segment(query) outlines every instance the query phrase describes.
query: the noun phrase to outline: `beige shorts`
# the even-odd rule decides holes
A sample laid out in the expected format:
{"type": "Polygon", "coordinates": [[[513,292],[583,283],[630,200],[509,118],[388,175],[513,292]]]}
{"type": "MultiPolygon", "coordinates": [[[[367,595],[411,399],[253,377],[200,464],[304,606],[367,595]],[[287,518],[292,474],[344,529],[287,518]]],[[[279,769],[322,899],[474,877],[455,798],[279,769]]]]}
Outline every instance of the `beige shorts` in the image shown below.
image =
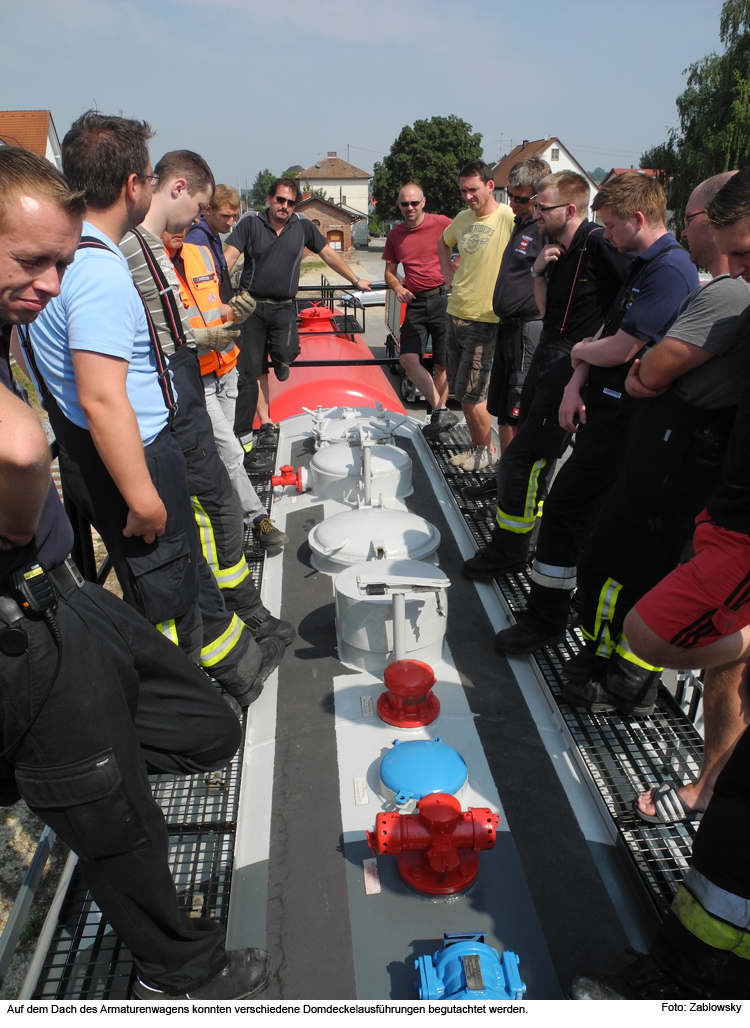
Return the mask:
{"type": "Polygon", "coordinates": [[[447,313],[446,349],[447,353],[447,373],[450,391],[460,403],[477,404],[486,401],[497,336],[497,324],[463,320],[447,313]]]}

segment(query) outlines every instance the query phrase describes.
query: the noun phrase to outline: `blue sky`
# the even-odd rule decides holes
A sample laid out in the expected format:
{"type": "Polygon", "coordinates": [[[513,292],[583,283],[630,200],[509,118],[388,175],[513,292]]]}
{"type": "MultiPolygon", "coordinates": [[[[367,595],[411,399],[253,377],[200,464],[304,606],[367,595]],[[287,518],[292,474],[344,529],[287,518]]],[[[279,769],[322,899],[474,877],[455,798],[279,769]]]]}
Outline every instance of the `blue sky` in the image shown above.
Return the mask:
{"type": "Polygon", "coordinates": [[[369,172],[406,124],[435,115],[457,114],[482,133],[486,159],[494,159],[524,138],[559,137],[586,168],[637,165],[641,151],[665,139],[667,126],[676,124],[675,98],[683,89],[685,67],[718,46],[719,0],[265,0],[0,0],[3,47],[0,65],[1,109],[50,109],[61,137],[75,117],[94,104],[102,111],[146,118],[158,132],[151,145],[154,160],[170,149],[190,147],[210,162],[218,181],[251,183],[260,167],[279,171],[293,164],[311,165],[330,149],[345,157],[348,142],[351,162],[369,172]]]}

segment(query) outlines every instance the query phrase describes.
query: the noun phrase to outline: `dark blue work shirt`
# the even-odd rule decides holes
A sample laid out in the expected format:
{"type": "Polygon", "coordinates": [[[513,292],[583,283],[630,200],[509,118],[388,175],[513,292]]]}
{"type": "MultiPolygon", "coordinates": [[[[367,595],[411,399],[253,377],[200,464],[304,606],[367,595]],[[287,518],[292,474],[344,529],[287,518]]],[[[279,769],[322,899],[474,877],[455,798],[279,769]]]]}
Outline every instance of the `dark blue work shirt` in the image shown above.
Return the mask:
{"type": "MultiPolygon", "coordinates": [[[[684,299],[697,289],[700,283],[698,274],[686,250],[678,244],[674,236],[667,232],[643,252],[633,255],[633,263],[624,287],[613,308],[613,312],[621,311],[624,300],[625,308],[619,327],[625,332],[652,345],[660,340],[674,320],[684,299]]],[[[603,335],[614,334],[607,324],[603,335]]]]}
{"type": "Polygon", "coordinates": [[[213,232],[202,214],[199,223],[192,226],[185,236],[185,242],[193,244],[207,246],[211,251],[215,267],[220,280],[220,296],[221,302],[227,304],[234,294],[220,236],[213,232]]]}

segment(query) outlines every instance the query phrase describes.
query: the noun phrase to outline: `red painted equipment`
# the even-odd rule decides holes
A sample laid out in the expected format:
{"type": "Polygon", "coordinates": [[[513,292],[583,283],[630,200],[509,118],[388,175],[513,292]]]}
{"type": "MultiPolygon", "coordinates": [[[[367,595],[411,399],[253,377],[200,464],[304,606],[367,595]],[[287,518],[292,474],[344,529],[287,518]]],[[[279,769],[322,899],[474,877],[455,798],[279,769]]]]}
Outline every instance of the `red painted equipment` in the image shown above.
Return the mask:
{"type": "Polygon", "coordinates": [[[435,721],[440,712],[440,704],[431,687],[437,682],[432,668],[425,663],[412,659],[401,659],[393,662],[386,667],[384,674],[384,682],[387,691],[381,694],[377,702],[378,715],[385,723],[402,728],[414,728],[428,725],[435,721]]]}
{"type": "Polygon", "coordinates": [[[300,493],[305,492],[305,477],[303,468],[294,469],[291,465],[285,465],[280,467],[280,474],[271,476],[272,486],[284,486],[292,485],[296,487],[296,491],[300,493]]]}
{"type": "Polygon", "coordinates": [[[500,817],[487,808],[471,808],[463,813],[456,797],[443,793],[437,793],[424,797],[417,805],[417,814],[379,813],[374,831],[366,833],[369,846],[378,855],[397,855],[399,872],[406,883],[417,891],[433,895],[449,895],[465,890],[476,878],[479,868],[479,850],[493,849],[500,817]]]}
{"type": "MultiPolygon", "coordinates": [[[[272,419],[277,422],[303,413],[304,409],[320,405],[325,409],[339,406],[373,408],[380,402],[387,410],[402,414],[406,411],[381,366],[368,366],[295,367],[293,362],[288,380],[279,383],[273,371],[268,376],[270,405],[272,419]]],[[[300,312],[302,332],[300,336],[300,360],[314,361],[373,360],[373,354],[358,334],[348,335],[334,332],[329,318],[342,314],[341,310],[322,307],[309,307],[300,312]]],[[[260,424],[256,417],[255,428],[260,424]]]]}

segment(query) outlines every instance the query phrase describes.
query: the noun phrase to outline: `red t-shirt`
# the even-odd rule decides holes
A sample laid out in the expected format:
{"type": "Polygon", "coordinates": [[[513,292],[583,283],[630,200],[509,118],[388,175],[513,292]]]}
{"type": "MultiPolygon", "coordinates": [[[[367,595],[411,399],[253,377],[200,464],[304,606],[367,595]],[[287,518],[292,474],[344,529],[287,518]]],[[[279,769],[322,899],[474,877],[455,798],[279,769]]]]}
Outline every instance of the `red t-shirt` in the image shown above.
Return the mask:
{"type": "Polygon", "coordinates": [[[404,268],[404,287],[413,293],[417,293],[438,287],[444,283],[444,278],[441,270],[437,253],[438,240],[451,221],[447,216],[425,213],[422,221],[417,227],[410,228],[404,223],[394,226],[388,234],[382,258],[388,263],[402,264],[404,268]]]}

